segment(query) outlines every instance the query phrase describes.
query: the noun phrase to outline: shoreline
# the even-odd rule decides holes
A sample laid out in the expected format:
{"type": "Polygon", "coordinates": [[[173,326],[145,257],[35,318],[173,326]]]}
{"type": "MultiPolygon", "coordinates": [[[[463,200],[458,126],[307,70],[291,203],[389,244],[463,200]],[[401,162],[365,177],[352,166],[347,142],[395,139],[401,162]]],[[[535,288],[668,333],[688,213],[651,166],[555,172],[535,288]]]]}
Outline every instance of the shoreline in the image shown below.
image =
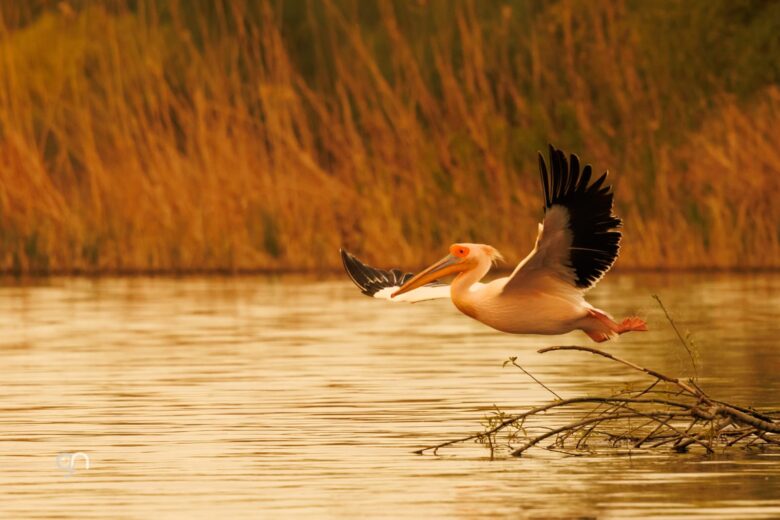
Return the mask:
{"type": "MultiPolygon", "coordinates": [[[[343,268],[329,268],[320,270],[306,269],[287,269],[255,268],[253,269],[196,269],[178,270],[168,269],[146,270],[105,270],[97,271],[75,270],[59,270],[18,273],[0,272],[0,280],[14,280],[60,278],[139,278],[240,277],[251,276],[264,277],[287,276],[322,277],[336,277],[344,274],[343,268]]],[[[763,274],[780,274],[780,267],[718,267],[706,266],[692,267],[662,267],[619,267],[611,269],[609,273],[613,275],[636,274],[721,274],[740,275],[763,274]]],[[[492,269],[490,275],[509,275],[515,267],[503,269],[492,269]]],[[[402,269],[403,271],[416,272],[424,268],[422,265],[419,269],[402,269]]]]}

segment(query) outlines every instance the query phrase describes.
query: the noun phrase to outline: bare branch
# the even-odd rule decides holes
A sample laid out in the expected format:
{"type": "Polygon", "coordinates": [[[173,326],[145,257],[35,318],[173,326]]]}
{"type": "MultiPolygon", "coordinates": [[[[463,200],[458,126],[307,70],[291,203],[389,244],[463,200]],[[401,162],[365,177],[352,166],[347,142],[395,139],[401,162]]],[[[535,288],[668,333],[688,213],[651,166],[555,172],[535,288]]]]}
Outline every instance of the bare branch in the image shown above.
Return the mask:
{"type": "Polygon", "coordinates": [[[646,373],[656,378],[676,385],[690,394],[705,400],[709,401],[709,398],[694,387],[684,382],[677,378],[673,378],[660,373],[651,369],[645,368],[601,350],[590,347],[580,346],[555,346],[541,349],[536,352],[542,354],[555,351],[580,351],[589,352],[623,364],[632,368],[638,371],[646,373]]]}

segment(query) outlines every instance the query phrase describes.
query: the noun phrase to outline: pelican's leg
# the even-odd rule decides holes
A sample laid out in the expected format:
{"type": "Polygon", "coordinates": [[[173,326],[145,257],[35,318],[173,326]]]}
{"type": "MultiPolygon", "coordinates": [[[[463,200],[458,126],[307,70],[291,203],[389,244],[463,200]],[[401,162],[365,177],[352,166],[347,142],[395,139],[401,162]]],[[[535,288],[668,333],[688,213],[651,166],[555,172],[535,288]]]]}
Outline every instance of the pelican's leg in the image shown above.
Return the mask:
{"type": "Polygon", "coordinates": [[[615,337],[621,333],[620,329],[620,325],[613,321],[609,316],[602,312],[595,309],[588,309],[588,316],[584,319],[585,322],[581,328],[593,341],[600,343],[606,341],[615,337]]]}
{"type": "Polygon", "coordinates": [[[591,339],[597,342],[602,342],[610,339],[618,335],[633,331],[648,331],[646,322],[638,317],[629,317],[618,323],[613,320],[606,314],[596,309],[589,309],[588,312],[587,322],[582,329],[591,339]]]}
{"type": "Polygon", "coordinates": [[[595,331],[583,330],[594,342],[600,343],[609,340],[612,336],[607,333],[599,332],[595,331]]]}

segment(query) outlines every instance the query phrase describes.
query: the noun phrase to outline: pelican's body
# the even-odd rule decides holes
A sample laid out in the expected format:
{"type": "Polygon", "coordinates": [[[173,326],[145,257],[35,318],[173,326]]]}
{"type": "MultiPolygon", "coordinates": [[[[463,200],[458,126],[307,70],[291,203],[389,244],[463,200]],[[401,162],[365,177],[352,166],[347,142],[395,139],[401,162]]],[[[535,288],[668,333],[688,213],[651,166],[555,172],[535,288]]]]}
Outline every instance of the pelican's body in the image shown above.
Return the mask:
{"type": "Polygon", "coordinates": [[[497,279],[472,290],[468,274],[458,274],[451,286],[451,297],[454,304],[461,312],[493,328],[507,333],[524,334],[562,334],[578,328],[578,322],[588,316],[589,305],[582,296],[554,278],[541,280],[538,288],[530,286],[524,290],[503,292],[509,277],[497,279]]]}
{"type": "Polygon", "coordinates": [[[612,194],[610,186],[603,186],[607,173],[590,185],[591,169],[589,165],[580,171],[578,158],[572,155],[568,164],[563,153],[550,147],[551,176],[540,154],[540,170],[545,198],[545,218],[541,224],[534,249],[517,267],[510,276],[483,283],[479,282],[501,256],[491,245],[460,243],[451,246],[449,255],[416,275],[402,273],[398,270],[384,271],[367,266],[348,253],[341,251],[344,265],[354,282],[368,295],[392,300],[413,302],[449,296],[461,312],[493,328],[507,333],[556,335],[582,329],[593,341],[604,341],[624,332],[646,330],[644,320],[629,317],[618,324],[605,312],[591,306],[584,298],[585,291],[594,286],[613,264],[618,254],[621,235],[617,228],[622,222],[612,214],[612,194]],[[440,283],[438,279],[450,274],[457,274],[449,287],[440,283]]]}

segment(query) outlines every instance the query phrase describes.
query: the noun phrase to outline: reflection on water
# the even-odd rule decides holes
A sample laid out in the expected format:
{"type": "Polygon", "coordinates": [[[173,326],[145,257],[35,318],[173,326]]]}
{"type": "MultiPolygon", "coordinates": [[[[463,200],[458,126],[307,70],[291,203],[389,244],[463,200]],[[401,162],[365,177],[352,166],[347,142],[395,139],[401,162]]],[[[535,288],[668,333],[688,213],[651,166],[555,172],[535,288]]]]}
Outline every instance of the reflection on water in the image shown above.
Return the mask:
{"type": "MultiPolygon", "coordinates": [[[[780,457],[768,455],[704,457],[696,455],[568,458],[536,450],[522,459],[488,460],[487,451],[474,445],[443,451],[440,457],[412,455],[414,448],[476,430],[484,413],[495,403],[508,411],[546,401],[548,396],[514,368],[501,369],[502,362],[511,355],[564,397],[610,390],[622,386],[626,371],[603,360],[577,353],[534,354],[539,346],[588,342],[582,334],[555,338],[501,335],[457,313],[447,300],[406,306],[366,299],[345,281],[245,279],[65,279],[0,286],[0,354],[4,368],[0,417],[0,516],[5,518],[66,517],[268,517],[283,516],[336,517],[484,517],[488,515],[536,518],[678,516],[688,518],[780,518],[780,457]],[[78,459],[71,472],[62,469],[57,455],[81,452],[90,457],[90,470],[78,459]]],[[[702,383],[712,394],[750,405],[780,408],[780,323],[780,275],[612,275],[591,294],[591,302],[619,316],[637,312],[647,317],[652,332],[625,336],[608,346],[615,354],[668,373],[686,375],[690,366],[650,294],[658,292],[683,326],[693,331],[701,359],[702,383]]]]}

